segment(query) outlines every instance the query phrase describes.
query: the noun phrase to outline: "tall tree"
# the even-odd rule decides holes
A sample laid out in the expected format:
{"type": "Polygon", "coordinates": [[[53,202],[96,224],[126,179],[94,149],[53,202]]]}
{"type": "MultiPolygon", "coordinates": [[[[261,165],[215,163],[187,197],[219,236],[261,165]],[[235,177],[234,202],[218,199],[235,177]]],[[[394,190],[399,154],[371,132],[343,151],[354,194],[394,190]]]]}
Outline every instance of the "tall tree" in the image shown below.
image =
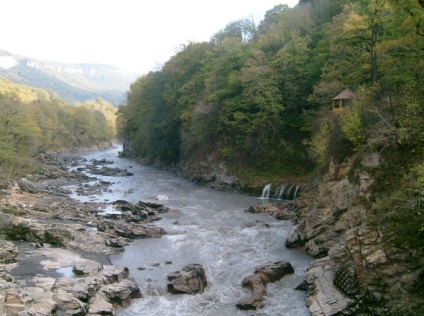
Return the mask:
{"type": "Polygon", "coordinates": [[[277,74],[270,66],[266,56],[262,51],[257,50],[252,53],[252,57],[246,62],[241,74],[241,80],[243,88],[243,94],[245,105],[233,114],[243,126],[240,131],[247,132],[249,151],[260,154],[266,152],[269,154],[274,151],[276,143],[281,143],[282,115],[284,109],[282,103],[282,96],[278,87],[277,74]]]}
{"type": "Polygon", "coordinates": [[[288,109],[297,110],[298,114],[302,114],[297,107],[304,107],[306,98],[310,92],[310,80],[307,65],[310,59],[308,45],[310,41],[309,37],[301,35],[299,31],[294,31],[287,34],[287,44],[282,47],[275,55],[272,61],[273,66],[277,73],[280,85],[281,94],[283,95],[285,107],[288,109]]]}
{"type": "Polygon", "coordinates": [[[242,20],[235,21],[230,23],[222,30],[213,35],[211,39],[211,42],[218,44],[222,43],[226,38],[230,38],[237,39],[242,42],[248,42],[255,37],[256,33],[256,27],[253,20],[249,19],[240,19],[242,20]]]}
{"type": "Polygon", "coordinates": [[[364,46],[369,55],[370,83],[375,85],[379,78],[378,66],[379,68],[379,45],[385,32],[385,28],[384,26],[387,21],[388,17],[393,16],[389,6],[387,4],[387,0],[373,0],[369,1],[358,1],[353,6],[353,10],[347,15],[342,34],[341,35],[341,41],[351,45],[359,44],[364,46]]]}

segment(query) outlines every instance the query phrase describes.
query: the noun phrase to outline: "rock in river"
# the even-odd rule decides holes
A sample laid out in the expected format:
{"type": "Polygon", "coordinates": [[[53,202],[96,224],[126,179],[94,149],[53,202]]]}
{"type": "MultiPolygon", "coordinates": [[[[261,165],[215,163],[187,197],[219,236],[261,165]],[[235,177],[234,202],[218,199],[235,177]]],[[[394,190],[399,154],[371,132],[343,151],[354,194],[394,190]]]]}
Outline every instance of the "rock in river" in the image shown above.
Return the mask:
{"type": "Polygon", "coordinates": [[[272,203],[273,204],[259,205],[253,205],[249,207],[249,208],[245,210],[246,212],[255,213],[268,213],[275,218],[279,220],[290,220],[294,218],[295,218],[296,214],[292,211],[293,209],[292,204],[289,204],[285,206],[280,205],[272,203]]]}
{"type": "Polygon", "coordinates": [[[252,291],[252,295],[248,297],[237,302],[236,305],[239,309],[244,310],[255,310],[263,307],[264,296],[266,296],[266,285],[270,282],[274,282],[279,280],[286,275],[294,272],[292,265],[288,262],[282,261],[278,261],[280,262],[270,263],[257,267],[255,273],[243,279],[242,286],[248,288],[252,291]]]}
{"type": "Polygon", "coordinates": [[[172,273],[167,276],[170,283],[168,283],[167,288],[168,292],[175,294],[194,294],[203,293],[204,289],[207,285],[207,281],[206,279],[205,272],[202,265],[198,264],[190,264],[183,267],[181,271],[176,271],[172,273]]]}

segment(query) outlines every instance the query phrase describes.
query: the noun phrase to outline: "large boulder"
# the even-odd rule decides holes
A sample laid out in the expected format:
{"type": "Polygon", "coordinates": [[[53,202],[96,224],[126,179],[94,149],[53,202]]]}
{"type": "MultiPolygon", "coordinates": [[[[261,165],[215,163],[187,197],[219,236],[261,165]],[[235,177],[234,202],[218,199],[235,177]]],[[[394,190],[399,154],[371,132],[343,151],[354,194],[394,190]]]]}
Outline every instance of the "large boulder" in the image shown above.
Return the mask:
{"type": "Polygon", "coordinates": [[[134,174],[130,172],[129,173],[126,169],[114,168],[109,167],[105,166],[101,168],[98,169],[96,166],[86,166],[90,169],[90,173],[97,175],[109,176],[113,177],[122,176],[133,176],[134,174]]]}
{"type": "MultiPolygon", "coordinates": [[[[123,219],[127,222],[139,223],[142,222],[149,222],[161,219],[156,216],[160,213],[165,213],[170,211],[170,209],[161,204],[157,203],[139,201],[138,203],[134,203],[123,200],[117,200],[112,203],[115,209],[116,210],[121,212],[121,214],[114,214],[115,217],[119,219],[123,219]]],[[[107,218],[107,213],[102,217],[107,218]]]]}
{"type": "Polygon", "coordinates": [[[104,268],[98,276],[101,277],[101,281],[105,284],[109,284],[116,283],[120,282],[128,277],[129,273],[129,271],[127,267],[123,267],[110,265],[105,265],[104,268]]]}
{"type": "Polygon", "coordinates": [[[98,221],[97,228],[98,231],[107,233],[113,235],[132,239],[143,238],[159,238],[166,233],[162,228],[158,227],[150,227],[139,224],[118,222],[106,220],[98,221]]]}
{"type": "Polygon", "coordinates": [[[278,281],[279,280],[286,275],[294,273],[294,270],[292,266],[289,262],[283,261],[277,261],[279,262],[270,263],[260,266],[255,269],[255,274],[260,274],[262,275],[264,279],[266,279],[267,283],[272,282],[278,281]]]}
{"type": "Polygon", "coordinates": [[[21,190],[25,192],[32,193],[34,194],[39,192],[39,191],[35,185],[26,179],[24,178],[23,178],[18,181],[18,185],[21,190]]]}
{"type": "Polygon", "coordinates": [[[170,283],[168,283],[167,288],[168,292],[175,294],[194,294],[203,293],[204,289],[207,285],[207,281],[206,279],[205,272],[202,265],[198,264],[190,264],[183,267],[181,271],[176,271],[172,273],[167,276],[170,283]]]}
{"type": "MultiPolygon", "coordinates": [[[[98,292],[102,284],[95,279],[91,277],[80,277],[78,278],[59,278],[54,281],[54,284],[50,291],[58,292],[60,293],[65,292],[70,293],[79,300],[86,303],[90,300],[93,295],[98,292]]],[[[37,286],[41,286],[39,282],[36,282],[37,286]]]]}
{"type": "Polygon", "coordinates": [[[90,299],[90,303],[88,311],[88,315],[115,315],[113,307],[113,305],[105,300],[101,295],[96,295],[96,296],[90,299]]]}
{"type": "Polygon", "coordinates": [[[294,270],[292,266],[289,262],[281,261],[277,261],[279,262],[270,263],[260,266],[255,269],[255,273],[243,279],[242,286],[250,289],[252,293],[250,297],[245,298],[241,300],[236,303],[236,307],[242,310],[255,310],[263,307],[264,296],[266,296],[266,285],[271,282],[274,282],[279,280],[283,277],[288,274],[294,273],[294,270]]]}
{"type": "Polygon", "coordinates": [[[18,256],[19,252],[18,248],[11,242],[10,241],[0,240],[0,263],[5,264],[7,264],[16,262],[16,257],[18,256]]]}
{"type": "Polygon", "coordinates": [[[242,310],[255,310],[263,307],[264,296],[266,296],[266,283],[267,285],[266,279],[264,279],[262,274],[258,274],[254,274],[249,276],[243,279],[242,286],[251,289],[252,295],[241,300],[236,303],[237,307],[242,310]]]}
{"type": "Polygon", "coordinates": [[[137,284],[133,279],[127,278],[118,283],[103,285],[100,290],[101,292],[108,302],[115,304],[119,304],[124,305],[129,302],[133,298],[142,298],[141,292],[137,284]]]}
{"type": "Polygon", "coordinates": [[[105,245],[108,247],[118,248],[122,248],[126,246],[128,244],[123,238],[119,237],[120,238],[106,238],[105,241],[105,245]]]}
{"type": "Polygon", "coordinates": [[[17,315],[17,314],[26,310],[26,307],[24,301],[17,291],[11,290],[9,290],[3,295],[2,300],[0,303],[0,307],[4,314],[9,315],[17,315]]]}
{"type": "Polygon", "coordinates": [[[246,209],[245,212],[256,213],[267,213],[279,220],[289,220],[294,219],[296,215],[293,211],[293,206],[294,205],[290,204],[283,206],[278,204],[272,203],[273,204],[259,205],[253,205],[246,209]]]}
{"type": "Polygon", "coordinates": [[[0,301],[0,311],[2,311],[2,315],[53,315],[58,308],[57,303],[52,299],[52,294],[39,287],[27,287],[20,289],[15,288],[6,290],[4,293],[3,301],[0,301]]]}
{"type": "Polygon", "coordinates": [[[83,276],[93,276],[103,269],[103,267],[100,263],[90,260],[79,260],[73,267],[73,271],[76,275],[83,276]]]}
{"type": "Polygon", "coordinates": [[[70,316],[73,315],[77,316],[78,315],[82,315],[86,314],[87,310],[87,305],[76,298],[71,294],[69,293],[58,293],[53,295],[53,301],[57,303],[57,308],[56,315],[70,316]]]}

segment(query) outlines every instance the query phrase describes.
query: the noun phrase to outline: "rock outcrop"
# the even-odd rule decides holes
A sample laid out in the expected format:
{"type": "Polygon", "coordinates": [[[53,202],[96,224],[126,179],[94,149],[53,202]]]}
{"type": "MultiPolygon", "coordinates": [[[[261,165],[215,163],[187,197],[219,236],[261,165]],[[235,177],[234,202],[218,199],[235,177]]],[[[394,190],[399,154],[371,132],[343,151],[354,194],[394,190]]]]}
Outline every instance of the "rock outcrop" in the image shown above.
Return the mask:
{"type": "MultiPolygon", "coordinates": [[[[195,183],[200,183],[212,188],[223,191],[240,191],[243,185],[236,176],[231,175],[224,163],[216,154],[195,152],[191,152],[190,156],[182,159],[174,166],[171,168],[177,173],[195,183]]],[[[141,163],[151,165],[169,168],[171,166],[162,163],[144,158],[137,157],[132,140],[130,139],[129,135],[124,135],[123,146],[123,151],[119,153],[121,156],[126,157],[138,158],[141,163]]]]}
{"type": "Polygon", "coordinates": [[[239,186],[237,178],[230,175],[225,166],[224,163],[220,162],[211,155],[198,160],[194,159],[187,161],[184,160],[179,163],[177,167],[178,173],[182,174],[185,177],[196,183],[201,183],[213,188],[224,191],[239,190],[239,186]]]}
{"type": "Polygon", "coordinates": [[[292,266],[289,262],[279,261],[280,262],[270,263],[260,266],[255,269],[255,273],[243,279],[242,284],[243,287],[249,288],[252,292],[251,296],[248,297],[241,300],[236,303],[236,307],[242,310],[255,310],[263,307],[263,302],[267,293],[266,292],[266,285],[271,282],[274,282],[279,280],[283,277],[288,274],[294,273],[294,270],[292,266]]]}
{"type": "Polygon", "coordinates": [[[131,239],[144,238],[158,238],[162,236],[167,233],[160,227],[151,227],[139,224],[131,223],[119,222],[107,220],[103,220],[98,222],[97,227],[98,231],[103,232],[115,236],[123,237],[131,239]]]}
{"type": "Polygon", "coordinates": [[[202,265],[198,264],[190,264],[183,267],[180,271],[176,271],[172,273],[167,276],[169,282],[167,285],[167,291],[173,294],[200,294],[204,292],[204,288],[207,286],[207,282],[205,272],[202,265]]]}
{"type": "MultiPolygon", "coordinates": [[[[12,280],[7,284],[1,284],[2,291],[0,297],[0,314],[13,316],[36,315],[115,315],[114,308],[115,305],[121,305],[125,306],[132,299],[141,297],[141,292],[136,282],[132,279],[128,277],[128,269],[123,267],[109,266],[110,265],[103,266],[95,262],[89,263],[84,263],[89,266],[96,266],[96,269],[91,269],[89,273],[83,277],[75,278],[54,278],[46,276],[35,276],[32,280],[33,286],[18,287],[12,280]]],[[[78,268],[74,267],[75,272],[78,268]]]]}
{"type": "Polygon", "coordinates": [[[100,233],[89,229],[81,225],[77,224],[47,223],[34,219],[30,219],[4,214],[0,214],[0,220],[8,226],[6,234],[10,238],[14,240],[27,241],[42,246],[45,244],[71,249],[87,251],[97,251],[106,254],[116,254],[122,251],[108,244],[105,240],[112,237],[119,238],[117,235],[103,235],[100,233]]]}
{"type": "Polygon", "coordinates": [[[91,184],[78,182],[89,180],[97,180],[84,175],[81,171],[93,171],[112,176],[130,175],[126,170],[105,167],[112,162],[105,159],[91,161],[92,165],[81,170],[67,171],[67,167],[80,165],[87,161],[79,157],[48,155],[42,155],[44,164],[39,174],[29,175],[27,179],[0,184],[0,236],[12,241],[0,241],[0,315],[16,316],[43,315],[115,315],[115,306],[127,306],[132,299],[141,297],[141,292],[136,282],[130,278],[128,268],[109,265],[108,256],[124,251],[124,247],[134,238],[159,237],[166,233],[163,229],[155,227],[149,223],[160,219],[159,215],[170,210],[161,204],[146,202],[131,203],[120,200],[113,203],[79,202],[69,197],[70,191],[60,187],[66,184],[80,184],[77,193],[90,196],[110,191],[110,182],[98,181],[91,184]],[[110,204],[116,209],[116,214],[110,215],[101,211],[110,204]]]}
{"type": "Polygon", "coordinates": [[[25,192],[32,193],[38,193],[39,191],[39,190],[34,183],[32,183],[26,179],[24,178],[23,178],[18,181],[18,185],[21,190],[25,192]]]}
{"type": "MultiPolygon", "coordinates": [[[[328,256],[327,258],[318,259],[311,263],[305,276],[304,283],[300,286],[307,290],[308,296],[306,304],[312,315],[318,315],[322,316],[331,315],[336,315],[343,312],[347,312],[349,309],[355,302],[351,299],[340,292],[334,284],[335,280],[335,276],[329,264],[328,256]]],[[[356,284],[348,284],[353,287],[356,284]]]]}
{"type": "Polygon", "coordinates": [[[167,208],[162,204],[150,202],[146,202],[140,201],[137,203],[133,203],[123,200],[118,200],[112,203],[116,211],[120,211],[122,215],[121,218],[125,219],[125,222],[133,222],[137,223],[142,222],[148,222],[155,221],[161,218],[156,215],[169,212],[171,209],[167,208]]]}
{"type": "Polygon", "coordinates": [[[113,177],[120,176],[133,176],[134,174],[130,172],[125,169],[115,168],[104,166],[100,168],[98,168],[95,166],[89,166],[89,172],[96,175],[100,175],[113,177]]]}
{"type": "Polygon", "coordinates": [[[0,240],[0,264],[7,264],[16,262],[16,257],[18,256],[19,252],[18,248],[11,242],[10,241],[0,240]]]}
{"type": "Polygon", "coordinates": [[[389,237],[375,221],[370,207],[371,189],[374,182],[379,160],[374,153],[372,162],[362,159],[362,166],[357,164],[353,167],[353,160],[339,165],[331,163],[327,174],[319,179],[310,194],[304,193],[295,203],[298,207],[296,222],[286,241],[286,246],[290,248],[301,247],[310,255],[317,259],[311,265],[306,275],[304,286],[308,292],[307,304],[313,316],[358,313],[378,315],[394,313],[413,315],[418,310],[424,310],[424,298],[418,294],[419,284],[423,284],[424,274],[424,258],[421,249],[400,250],[388,243],[389,237]]]}
{"type": "Polygon", "coordinates": [[[267,213],[279,220],[289,220],[293,219],[297,216],[294,212],[295,209],[291,203],[287,205],[281,205],[273,203],[272,204],[260,205],[256,205],[250,206],[246,211],[245,209],[246,212],[255,213],[267,213]]]}

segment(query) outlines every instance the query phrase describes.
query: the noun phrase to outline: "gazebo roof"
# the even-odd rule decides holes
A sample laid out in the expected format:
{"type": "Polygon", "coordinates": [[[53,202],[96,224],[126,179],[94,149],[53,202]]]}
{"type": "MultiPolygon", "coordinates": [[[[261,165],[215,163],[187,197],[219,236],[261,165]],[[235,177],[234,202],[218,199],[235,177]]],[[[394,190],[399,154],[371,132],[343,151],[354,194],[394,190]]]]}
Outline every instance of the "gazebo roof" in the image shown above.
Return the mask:
{"type": "Polygon", "coordinates": [[[344,90],[344,91],[339,94],[335,97],[334,96],[333,100],[348,99],[356,99],[357,97],[351,90],[347,89],[344,90]]]}

